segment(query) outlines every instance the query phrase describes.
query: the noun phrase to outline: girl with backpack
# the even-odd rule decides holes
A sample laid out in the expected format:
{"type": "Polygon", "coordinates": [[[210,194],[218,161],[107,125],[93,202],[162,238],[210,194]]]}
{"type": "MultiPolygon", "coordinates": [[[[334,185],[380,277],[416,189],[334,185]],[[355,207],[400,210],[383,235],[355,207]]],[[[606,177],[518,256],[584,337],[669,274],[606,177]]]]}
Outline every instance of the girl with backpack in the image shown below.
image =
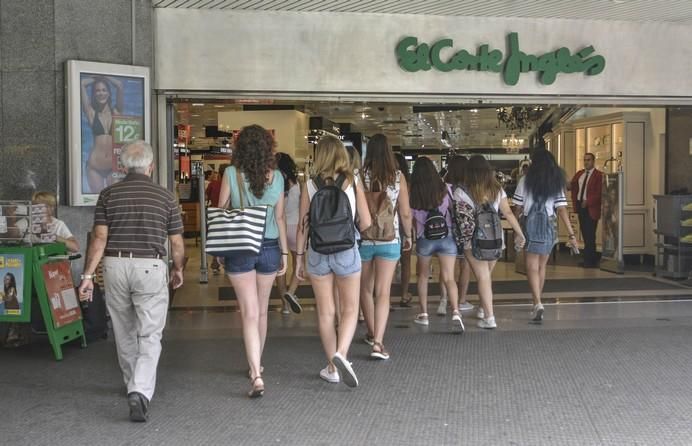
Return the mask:
{"type": "Polygon", "coordinates": [[[507,220],[515,232],[515,245],[519,248],[523,247],[525,241],[523,233],[517,220],[511,211],[506,194],[497,180],[494,170],[488,161],[482,155],[475,155],[467,162],[464,174],[464,187],[455,189],[454,198],[469,204],[473,208],[475,215],[475,228],[472,240],[466,243],[464,254],[470,265],[477,280],[480,300],[480,307],[477,314],[479,320],[477,325],[481,328],[492,329],[497,327],[493,311],[492,272],[497,260],[500,256],[503,248],[503,235],[499,217],[500,211],[507,220]],[[487,245],[494,246],[492,250],[484,249],[487,245]]]}
{"type": "MultiPolygon", "coordinates": [[[[409,291],[411,268],[411,249],[401,249],[401,256],[399,261],[400,265],[401,287],[401,299],[398,305],[403,308],[410,308],[411,306],[412,297],[409,291]]],[[[406,181],[407,185],[410,185],[411,178],[410,177],[409,167],[404,155],[400,153],[396,153],[395,156],[399,169],[406,181]]],[[[408,238],[413,239],[413,235],[411,231],[407,233],[403,231],[403,227],[400,217],[399,227],[400,239],[408,238]]]]}
{"type": "MultiPolygon", "coordinates": [[[[285,212],[287,229],[287,238],[288,248],[291,254],[293,269],[294,272],[297,261],[296,255],[296,238],[299,216],[300,188],[298,182],[298,176],[297,167],[291,156],[286,153],[280,152],[276,154],[277,158],[277,167],[282,174],[284,179],[285,212]]],[[[302,308],[296,295],[296,291],[299,283],[294,274],[290,279],[290,285],[287,281],[286,275],[277,276],[276,282],[279,293],[283,300],[283,305],[282,314],[287,315],[293,312],[297,314],[302,312],[302,308]]]]}
{"type": "MultiPolygon", "coordinates": [[[[457,261],[459,268],[459,273],[457,279],[457,284],[459,299],[459,311],[472,311],[474,306],[467,301],[468,290],[470,282],[471,269],[469,264],[464,255],[464,251],[458,252],[457,261]]],[[[463,156],[455,156],[449,161],[447,174],[444,179],[446,183],[451,185],[453,190],[460,188],[463,184],[463,176],[466,164],[468,160],[463,156]]]]}
{"type": "Polygon", "coordinates": [[[304,280],[304,270],[308,272],[314,292],[318,316],[318,326],[328,365],[318,373],[321,378],[330,383],[343,382],[350,387],[358,387],[358,379],[347,358],[349,348],[357,326],[358,310],[358,298],[361,270],[361,260],[355,240],[355,215],[358,210],[360,229],[366,229],[370,224],[370,218],[364,193],[350,167],[348,155],[341,141],[334,136],[328,135],[321,138],[315,149],[313,171],[315,176],[301,186],[300,219],[297,235],[297,255],[299,259],[306,255],[306,267],[300,260],[296,266],[296,275],[299,280],[304,280]],[[339,293],[339,308],[335,308],[334,293],[334,283],[339,293]],[[336,317],[337,310],[340,314],[338,327],[336,317]]]}
{"type": "Polygon", "coordinates": [[[546,267],[550,254],[557,241],[556,220],[558,215],[569,232],[568,246],[574,250],[577,249],[576,239],[567,210],[567,200],[564,192],[566,183],[564,171],[558,166],[552,154],[546,150],[540,149],[533,154],[531,163],[526,174],[519,181],[513,197],[515,212],[522,222],[527,241],[525,251],[527,275],[533,298],[533,305],[531,316],[532,321],[539,322],[543,320],[544,308],[541,302],[541,297],[545,281],[546,267]]]}
{"type": "Polygon", "coordinates": [[[442,181],[432,161],[426,157],[419,157],[414,164],[411,182],[410,204],[412,209],[416,238],[417,270],[418,278],[417,283],[421,312],[415,317],[414,322],[421,325],[427,326],[429,322],[427,307],[429,269],[432,256],[437,255],[439,260],[441,272],[441,285],[446,287],[448,294],[448,298],[452,306],[452,325],[454,330],[458,332],[464,332],[464,327],[458,307],[458,293],[454,275],[454,271],[457,254],[457,246],[452,233],[452,194],[451,187],[442,181]]]}
{"type": "Polygon", "coordinates": [[[284,206],[284,180],[280,171],[276,169],[275,142],[271,134],[260,125],[250,125],[242,129],[237,139],[233,156],[233,165],[226,169],[222,182],[219,198],[220,203],[229,204],[231,208],[237,209],[246,206],[268,205],[264,236],[259,253],[255,255],[236,255],[225,257],[225,270],[235,291],[240,309],[244,342],[252,388],[247,395],[252,398],[264,396],[264,383],[262,377],[261,358],[266,339],[268,306],[271,289],[276,276],[285,274],[288,257],[288,252],[284,206]]]}
{"type": "Polygon", "coordinates": [[[361,306],[370,337],[366,336],[366,342],[372,346],[371,358],[384,360],[389,359],[389,353],[384,349],[383,340],[390,310],[390,300],[391,288],[397,263],[403,250],[410,250],[412,243],[411,237],[406,235],[411,233],[411,214],[409,203],[408,185],[404,176],[399,169],[393,153],[385,135],[377,134],[370,138],[362,171],[363,183],[373,224],[368,230],[363,232],[360,253],[362,264],[360,295],[361,306]],[[399,232],[399,219],[405,235],[402,239],[399,232]]]}

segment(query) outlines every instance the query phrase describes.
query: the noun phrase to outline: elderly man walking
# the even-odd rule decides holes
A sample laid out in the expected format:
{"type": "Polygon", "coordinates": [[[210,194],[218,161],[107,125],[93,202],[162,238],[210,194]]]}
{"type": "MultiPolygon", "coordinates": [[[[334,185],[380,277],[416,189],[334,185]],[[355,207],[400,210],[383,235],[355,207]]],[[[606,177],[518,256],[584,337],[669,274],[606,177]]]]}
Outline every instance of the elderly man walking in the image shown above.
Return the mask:
{"type": "Polygon", "coordinates": [[[124,147],[120,155],[120,162],[128,174],[122,181],[104,189],[99,196],[95,210],[94,225],[85,268],[79,290],[81,300],[90,299],[95,271],[102,257],[106,301],[112,321],[119,363],[127,389],[131,421],[146,421],[148,417],[149,403],[154,393],[157,367],[161,350],[161,339],[166,320],[169,297],[167,266],[163,259],[166,254],[166,241],[170,240],[173,265],[170,279],[174,288],[180,287],[184,281],[182,271],[184,255],[183,226],[178,204],[173,194],[152,181],[151,176],[154,167],[152,146],[143,141],[135,141],[124,147]]]}

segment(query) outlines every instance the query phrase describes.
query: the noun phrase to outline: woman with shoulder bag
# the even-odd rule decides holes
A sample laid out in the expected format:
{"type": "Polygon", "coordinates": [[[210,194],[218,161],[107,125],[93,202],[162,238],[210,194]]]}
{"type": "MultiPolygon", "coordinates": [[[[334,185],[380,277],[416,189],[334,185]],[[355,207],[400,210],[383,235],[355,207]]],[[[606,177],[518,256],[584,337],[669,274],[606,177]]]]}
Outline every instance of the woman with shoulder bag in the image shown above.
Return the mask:
{"type": "Polygon", "coordinates": [[[264,383],[262,377],[261,358],[266,339],[268,303],[275,276],[285,274],[287,265],[288,253],[284,207],[284,180],[281,172],[276,169],[275,142],[271,134],[260,125],[251,125],[243,128],[238,136],[233,156],[233,165],[225,170],[219,197],[219,203],[228,203],[231,208],[237,209],[246,206],[268,206],[265,224],[264,237],[258,255],[236,255],[225,257],[225,270],[236,294],[241,314],[243,337],[251,382],[251,389],[247,395],[252,398],[264,395],[264,383]]]}

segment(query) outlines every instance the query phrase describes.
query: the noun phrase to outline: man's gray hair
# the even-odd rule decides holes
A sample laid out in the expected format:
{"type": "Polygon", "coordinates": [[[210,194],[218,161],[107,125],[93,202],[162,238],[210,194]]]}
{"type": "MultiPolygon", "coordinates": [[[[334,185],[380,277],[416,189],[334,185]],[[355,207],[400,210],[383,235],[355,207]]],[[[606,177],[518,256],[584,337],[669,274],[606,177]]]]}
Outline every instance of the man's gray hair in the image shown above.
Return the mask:
{"type": "Polygon", "coordinates": [[[121,165],[125,168],[127,172],[131,172],[144,174],[149,166],[153,163],[154,156],[152,148],[150,144],[142,140],[136,140],[125,145],[122,149],[120,156],[121,165]]]}

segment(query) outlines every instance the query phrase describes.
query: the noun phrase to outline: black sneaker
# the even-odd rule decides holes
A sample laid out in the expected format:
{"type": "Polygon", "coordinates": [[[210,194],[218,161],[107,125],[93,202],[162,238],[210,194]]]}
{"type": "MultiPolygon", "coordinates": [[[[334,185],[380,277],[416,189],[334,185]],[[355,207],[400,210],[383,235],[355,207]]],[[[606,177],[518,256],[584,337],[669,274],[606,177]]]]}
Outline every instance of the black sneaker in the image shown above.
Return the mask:
{"type": "Polygon", "coordinates": [[[128,394],[128,403],[130,411],[130,420],[134,422],[146,422],[148,419],[148,410],[149,400],[145,396],[138,392],[132,392],[128,394]]]}
{"type": "Polygon", "coordinates": [[[287,292],[282,295],[284,300],[288,303],[291,309],[294,313],[298,314],[302,312],[302,308],[299,303],[297,297],[293,294],[287,292]]]}

